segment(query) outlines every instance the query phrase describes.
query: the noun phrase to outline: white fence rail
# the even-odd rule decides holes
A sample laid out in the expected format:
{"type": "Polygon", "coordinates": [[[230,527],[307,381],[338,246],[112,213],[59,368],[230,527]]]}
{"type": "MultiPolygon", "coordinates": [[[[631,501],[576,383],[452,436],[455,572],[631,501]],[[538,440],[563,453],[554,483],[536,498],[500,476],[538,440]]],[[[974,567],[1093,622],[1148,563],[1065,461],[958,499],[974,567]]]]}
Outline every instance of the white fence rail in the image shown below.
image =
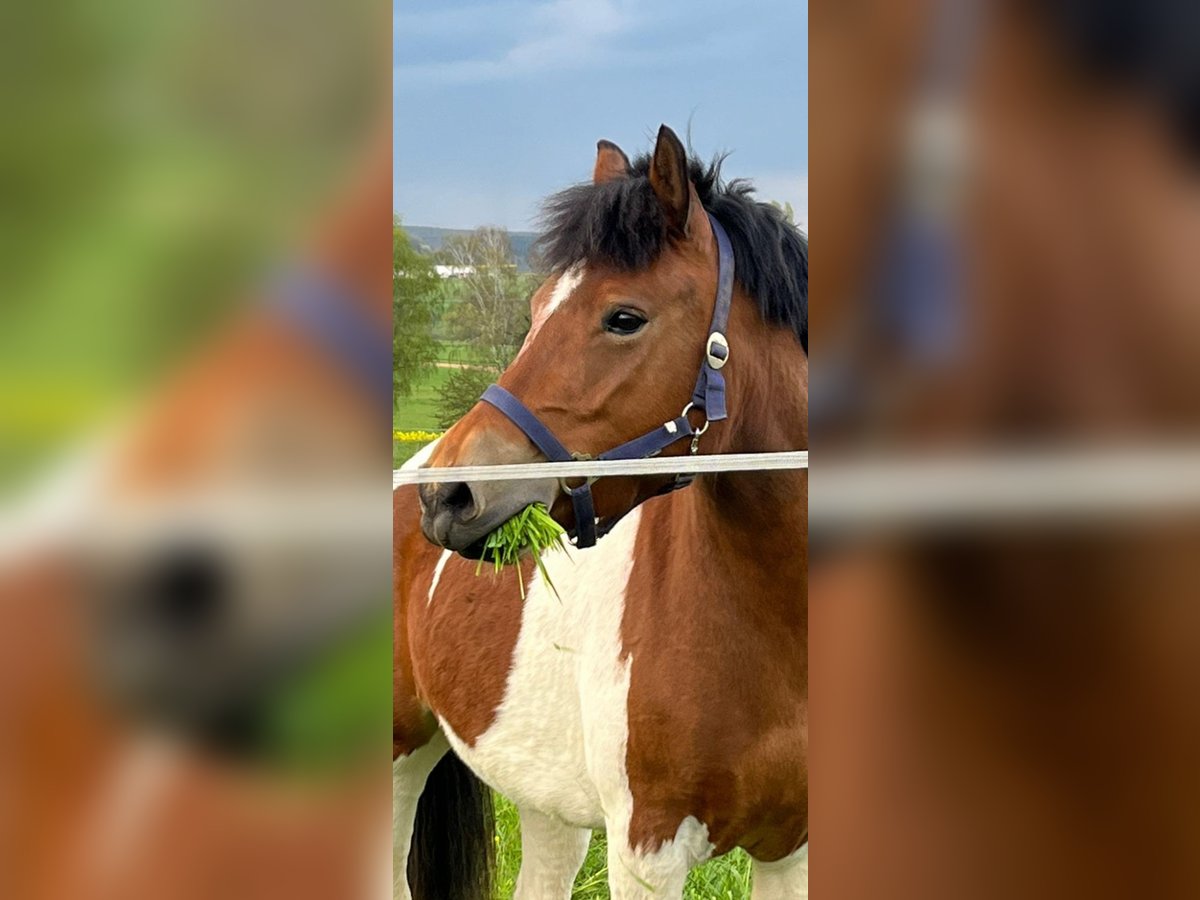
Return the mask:
{"type": "MultiPolygon", "coordinates": [[[[1041,520],[1067,523],[1148,514],[1200,511],[1200,446],[1139,448],[1087,449],[960,456],[893,456],[821,463],[809,491],[810,524],[816,528],[916,527],[955,525],[974,526],[1016,520],[1041,520]]],[[[430,482],[528,480],[569,477],[767,471],[809,468],[809,452],[709,455],[622,461],[585,461],[499,466],[400,469],[393,472],[393,487],[430,482]]]]}
{"type": "Polygon", "coordinates": [[[538,463],[496,466],[476,466],[398,469],[393,471],[393,489],[402,485],[427,483],[529,480],[568,478],[670,474],[700,474],[709,473],[806,469],[808,465],[808,451],[773,453],[729,454],[604,461],[589,460],[555,463],[538,463]]]}

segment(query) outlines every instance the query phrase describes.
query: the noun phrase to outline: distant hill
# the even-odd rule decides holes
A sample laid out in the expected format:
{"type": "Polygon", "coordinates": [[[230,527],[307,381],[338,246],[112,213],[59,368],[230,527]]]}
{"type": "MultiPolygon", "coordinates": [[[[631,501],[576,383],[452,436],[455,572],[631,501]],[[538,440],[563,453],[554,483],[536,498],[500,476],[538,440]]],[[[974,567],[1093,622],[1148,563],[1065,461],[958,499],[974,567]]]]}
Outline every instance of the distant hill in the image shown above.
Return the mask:
{"type": "MultiPolygon", "coordinates": [[[[470,229],[454,229],[406,224],[402,226],[417,249],[427,253],[433,253],[440,249],[444,240],[450,236],[470,234],[470,229]]],[[[510,231],[509,234],[519,271],[531,271],[528,259],[531,247],[537,235],[532,232],[510,231]]]]}

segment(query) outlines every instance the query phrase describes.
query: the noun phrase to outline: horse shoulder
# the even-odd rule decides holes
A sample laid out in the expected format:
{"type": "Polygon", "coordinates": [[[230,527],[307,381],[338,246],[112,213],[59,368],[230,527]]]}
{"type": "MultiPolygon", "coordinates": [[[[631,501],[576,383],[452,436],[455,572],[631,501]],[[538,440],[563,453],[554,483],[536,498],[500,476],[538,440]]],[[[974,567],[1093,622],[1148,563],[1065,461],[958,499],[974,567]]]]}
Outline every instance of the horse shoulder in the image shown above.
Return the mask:
{"type": "Polygon", "coordinates": [[[428,742],[438,728],[430,710],[421,699],[414,675],[408,613],[414,583],[418,578],[427,554],[420,544],[424,540],[415,525],[419,520],[419,504],[415,488],[403,487],[393,491],[393,757],[410,754],[428,742]]]}
{"type": "Polygon", "coordinates": [[[625,649],[630,657],[628,776],[634,803],[630,840],[653,848],[673,838],[680,824],[690,815],[706,825],[718,853],[750,842],[768,847],[769,855],[786,855],[807,828],[807,726],[806,605],[797,600],[794,618],[755,614],[753,599],[777,610],[781,585],[759,566],[740,573],[712,547],[681,548],[680,542],[660,540],[672,528],[668,506],[648,507],[627,594],[622,632],[625,649]],[[765,820],[776,824],[766,829],[752,827],[765,820]]]}
{"type": "Polygon", "coordinates": [[[427,740],[441,718],[465,744],[471,745],[489,728],[503,699],[521,622],[522,604],[516,578],[528,580],[533,563],[525,561],[518,572],[509,569],[497,574],[487,564],[481,569],[476,562],[431,545],[419,529],[420,509],[415,488],[396,490],[394,526],[395,561],[394,566],[395,689],[397,714],[404,712],[403,726],[417,727],[416,736],[427,740]]]}

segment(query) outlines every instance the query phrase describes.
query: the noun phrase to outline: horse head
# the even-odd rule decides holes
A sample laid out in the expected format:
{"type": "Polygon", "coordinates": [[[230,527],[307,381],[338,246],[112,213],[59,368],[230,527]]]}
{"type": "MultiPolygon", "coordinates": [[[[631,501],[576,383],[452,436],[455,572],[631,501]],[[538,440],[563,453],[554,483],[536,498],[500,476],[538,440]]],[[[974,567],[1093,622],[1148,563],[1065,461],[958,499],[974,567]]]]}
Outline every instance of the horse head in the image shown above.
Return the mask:
{"type": "MultiPolygon", "coordinates": [[[[515,359],[488,395],[447,432],[425,462],[432,468],[529,463],[551,456],[536,424],[563,453],[580,458],[676,455],[692,451],[717,452],[735,449],[794,449],[808,438],[778,434],[779,420],[795,425],[793,415],[768,417],[750,395],[765,396],[766,361],[778,347],[798,358],[807,336],[807,249],[803,238],[770,206],[750,201],[744,184],[720,185],[719,162],[706,166],[690,158],[675,132],[663,125],[652,153],[632,163],[614,143],[600,141],[591,182],[567,189],[547,201],[546,229],[537,246],[551,273],[531,299],[532,327],[515,359]],[[725,383],[739,388],[740,415],[725,418],[725,383]],[[738,420],[740,440],[772,446],[739,446],[729,422],[738,420]],[[758,308],[744,296],[755,292],[758,308]]],[[[584,545],[591,526],[568,493],[579,481],[548,479],[514,482],[445,481],[421,488],[422,528],[429,541],[473,558],[481,557],[488,533],[530,504],[540,503],[584,545]]],[[[594,486],[594,515],[602,525],[680,483],[672,476],[604,478],[594,486]]],[[[791,385],[784,381],[779,399],[790,400],[791,385]]]]}

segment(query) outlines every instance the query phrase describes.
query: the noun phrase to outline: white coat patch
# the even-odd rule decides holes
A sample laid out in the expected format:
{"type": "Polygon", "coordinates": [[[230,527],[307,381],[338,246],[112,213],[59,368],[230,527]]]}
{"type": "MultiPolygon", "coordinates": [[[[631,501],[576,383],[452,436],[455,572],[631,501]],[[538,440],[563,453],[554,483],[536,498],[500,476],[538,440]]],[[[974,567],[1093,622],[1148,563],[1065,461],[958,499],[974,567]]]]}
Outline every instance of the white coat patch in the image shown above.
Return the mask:
{"type": "Polygon", "coordinates": [[[563,272],[556,283],[549,300],[539,318],[544,319],[551,315],[571,296],[583,279],[584,269],[582,265],[576,265],[563,272]]]}
{"type": "MultiPolygon", "coordinates": [[[[635,508],[597,547],[545,554],[544,561],[561,602],[535,572],[527,585],[521,625],[504,696],[491,727],[470,747],[441,722],[452,747],[477,774],[521,807],[534,808],[573,825],[598,828],[619,808],[631,808],[624,769],[628,727],[629,660],[621,661],[621,620],[641,513],[635,508]]],[[[502,578],[495,589],[517,591],[512,581],[502,578]]]]}
{"type": "Polygon", "coordinates": [[[561,274],[556,282],[549,298],[541,308],[535,311],[534,317],[529,331],[516,358],[517,360],[532,343],[543,326],[550,316],[566,302],[583,280],[584,270],[582,265],[577,265],[568,269],[561,274]]]}
{"type": "MultiPolygon", "coordinates": [[[[628,846],[627,833],[620,830],[621,823],[610,824],[608,855],[609,881],[615,896],[641,896],[646,895],[669,898],[682,897],[688,870],[711,857],[714,846],[708,839],[708,827],[693,816],[688,816],[678,826],[675,836],[653,852],[639,853],[628,846]]],[[[624,819],[624,828],[628,829],[628,819],[624,819]]]]}
{"type": "Polygon", "coordinates": [[[432,603],[438,585],[447,561],[453,555],[454,551],[447,549],[443,550],[435,567],[431,583],[428,594],[427,603],[432,603]]]}
{"type": "MultiPolygon", "coordinates": [[[[443,719],[442,727],[452,747],[475,772],[523,810],[536,810],[570,825],[608,829],[609,878],[614,897],[655,896],[672,899],[681,896],[687,871],[713,854],[707,825],[690,816],[680,823],[673,837],[651,852],[630,846],[629,835],[634,803],[626,767],[629,726],[628,703],[632,656],[623,657],[621,629],[641,510],[635,508],[594,548],[547,554],[544,558],[561,603],[535,573],[531,576],[506,691],[491,727],[468,747],[443,719]]],[[[497,590],[517,590],[511,582],[500,581],[497,590]]]]}
{"type": "Polygon", "coordinates": [[[808,900],[808,861],[809,847],[806,842],[797,852],[776,862],[765,863],[755,860],[752,865],[753,875],[753,900],[808,900]]]}
{"type": "Polygon", "coordinates": [[[408,460],[401,465],[401,469],[405,470],[418,468],[426,464],[436,448],[440,441],[440,437],[422,447],[408,460]]]}
{"type": "MultiPolygon", "coordinates": [[[[629,736],[629,697],[632,656],[624,656],[621,628],[642,510],[634,509],[594,548],[547,554],[543,559],[561,600],[533,572],[527,584],[522,618],[503,697],[490,727],[469,747],[440,715],[439,719],[450,746],[477,775],[516,804],[524,818],[533,811],[567,825],[608,829],[608,876],[613,897],[661,897],[670,900],[681,897],[688,870],[712,856],[708,826],[691,815],[678,824],[674,835],[652,851],[629,844],[634,803],[625,762],[629,736]]],[[[570,870],[582,858],[583,844],[573,845],[570,832],[552,829],[537,849],[526,845],[530,870],[521,874],[525,886],[570,883],[570,870]],[[579,857],[559,845],[579,846],[579,857]]],[[[497,591],[518,591],[510,579],[496,581],[497,591]]]]}

